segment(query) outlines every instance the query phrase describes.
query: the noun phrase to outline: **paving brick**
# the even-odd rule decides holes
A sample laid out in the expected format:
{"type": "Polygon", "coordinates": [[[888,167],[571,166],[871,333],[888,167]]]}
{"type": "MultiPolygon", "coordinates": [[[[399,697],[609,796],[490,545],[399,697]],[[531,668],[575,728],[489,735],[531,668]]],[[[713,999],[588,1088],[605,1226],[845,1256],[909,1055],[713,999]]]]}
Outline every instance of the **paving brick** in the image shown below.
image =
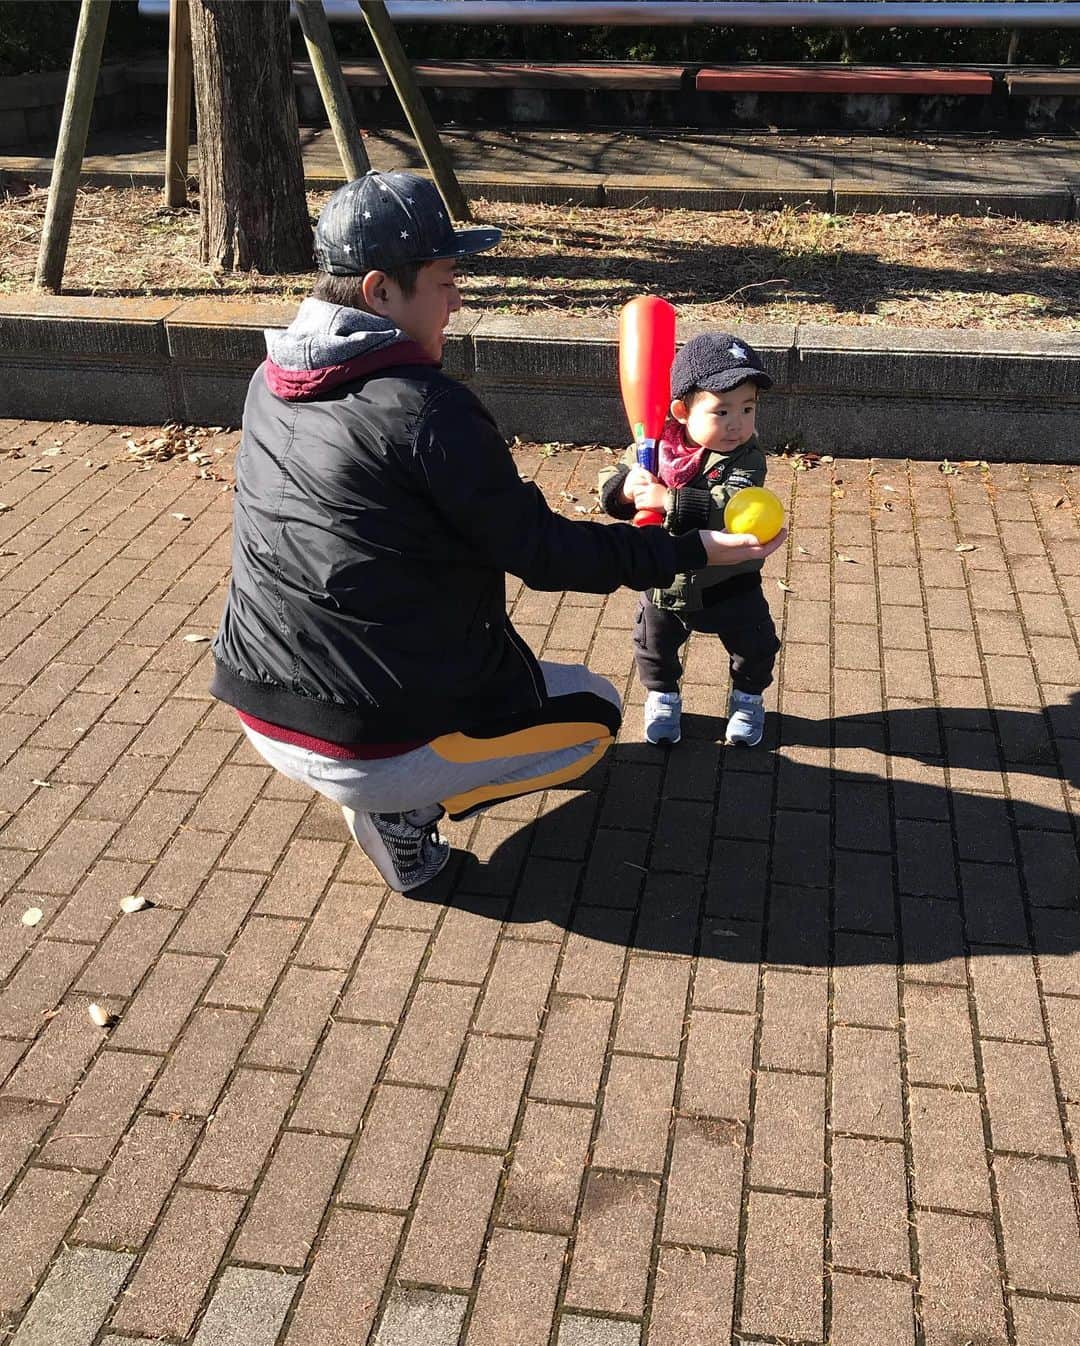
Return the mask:
{"type": "Polygon", "coordinates": [[[345,848],[339,843],[315,840],[296,839],[288,848],[274,869],[272,877],[259,901],[256,911],[260,914],[305,918],[311,916],[345,848]]]}
{"type": "Polygon", "coordinates": [[[902,898],[901,903],[901,917],[905,962],[904,974],[909,980],[942,983],[967,987],[966,953],[967,945],[963,930],[959,907],[956,903],[928,898],[902,898]]]}
{"type": "Polygon", "coordinates": [[[911,1286],[899,1281],[840,1273],[832,1275],[832,1331],[830,1342],[835,1346],[914,1346],[915,1330],[911,1286]]]}
{"type": "Polygon", "coordinates": [[[563,1314],[561,1320],[557,1346],[641,1346],[641,1330],[638,1324],[624,1321],[573,1314],[563,1314]]]}
{"type": "Polygon", "coordinates": [[[828,858],[830,849],[829,818],[827,814],[785,811],[777,811],[772,851],[774,876],[798,875],[802,884],[809,887],[826,887],[829,881],[828,858]]]}
{"type": "Polygon", "coordinates": [[[1062,1091],[1065,1097],[1074,1101],[1080,1101],[1080,1001],[1048,995],[1046,1002],[1051,1028],[1051,1045],[1058,1067],[1062,1091]]]}
{"type": "Polygon", "coordinates": [[[56,1115],[56,1107],[18,1099],[0,1100],[0,1196],[7,1189],[33,1151],[39,1140],[56,1115]]]}
{"type": "Polygon", "coordinates": [[[972,949],[971,974],[974,987],[980,1034],[984,1036],[1018,1038],[1040,1042],[1045,1036],[1031,956],[1021,953],[1010,953],[975,945],[972,949]]]}
{"type": "Polygon", "coordinates": [[[664,1241],[733,1251],[737,1243],[745,1127],[737,1122],[701,1118],[677,1117],[674,1126],[675,1133],[663,1226],[664,1241]]]}
{"type": "Polygon", "coordinates": [[[440,1137],[443,1143],[483,1147],[504,1151],[508,1149],[531,1057],[531,1044],[516,1040],[474,1035],[468,1037],[464,1061],[455,1081],[450,1103],[440,1137]]]}
{"type": "Polygon", "coordinates": [[[373,1322],[403,1223],[399,1217],[373,1212],[336,1209],[331,1216],[311,1270],[305,1279],[303,1292],[286,1339],[288,1346],[350,1346],[366,1339],[373,1322]]]}
{"type": "Polygon", "coordinates": [[[422,1341],[427,1346],[457,1346],[468,1303],[466,1296],[399,1287],[391,1293],[374,1346],[415,1346],[422,1341]]]}
{"type": "Polygon", "coordinates": [[[160,956],[137,995],[111,1034],[110,1042],[113,1047],[163,1053],[168,1051],[217,967],[216,959],[167,953],[160,956]]]}
{"type": "MultiPolygon", "coordinates": [[[[427,978],[482,984],[486,976],[500,928],[499,920],[486,913],[452,907],[447,913],[433,944],[425,971],[427,978]]],[[[491,903],[492,910],[503,909],[504,903],[491,903]]]]}
{"type": "Polygon", "coordinates": [[[750,1182],[759,1187],[780,1188],[816,1194],[823,1193],[824,1167],[825,1082],[822,1077],[791,1075],[762,1070],[758,1073],[754,1110],[754,1137],[750,1173],[750,1182]]]}
{"type": "Polygon", "coordinates": [[[690,968],[686,962],[654,958],[630,957],[616,1031],[615,1045],[616,1051],[669,1056],[678,1056],[682,1039],[684,1014],[690,968]]]}
{"type": "Polygon", "coordinates": [[[442,1102],[442,1094],[431,1090],[383,1085],[377,1088],[374,1101],[354,1150],[339,1196],[341,1201],[388,1210],[405,1210],[410,1205],[435,1127],[442,1102]]]}
{"type": "Polygon", "coordinates": [[[85,946],[41,939],[30,951],[0,996],[0,1032],[13,1036],[34,1037],[41,1025],[42,1015],[55,1007],[76,978],[87,959],[88,951],[85,946]]]}
{"type": "Polygon", "coordinates": [[[660,1173],[663,1169],[675,1088],[676,1070],[674,1062],[615,1054],[611,1060],[593,1161],[599,1166],[634,1171],[660,1173]]]}
{"type": "Polygon", "coordinates": [[[159,1078],[148,1100],[149,1106],[161,1111],[206,1115],[210,1113],[221,1089],[236,1062],[255,1019],[251,1013],[205,1007],[196,1011],[159,1078]]]}
{"type": "Polygon", "coordinates": [[[391,1037],[391,1030],[384,1026],[335,1021],[331,1025],[289,1124],[299,1128],[350,1135],[357,1130],[391,1037]]]}
{"type": "Polygon", "coordinates": [[[837,1026],[833,1041],[832,1103],[831,1124],[835,1131],[898,1139],[903,1136],[903,1121],[900,1094],[900,1067],[898,1034],[892,1030],[879,1030],[837,1026]]]}
{"type": "Polygon", "coordinates": [[[916,1212],[920,1269],[920,1297],[927,1346],[950,1346],[959,1340],[974,1339],[989,1346],[1005,1346],[1007,1335],[994,1236],[990,1221],[970,1216],[921,1211],[916,1212]]]}
{"type": "Polygon", "coordinates": [[[500,1223],[555,1233],[569,1233],[572,1227],[593,1124],[592,1111],[553,1104],[531,1102],[527,1107],[499,1211],[500,1223]]]}
{"type": "Polygon", "coordinates": [[[446,1088],[449,1084],[465,1040],[477,993],[474,988],[438,983],[421,983],[405,1016],[397,1042],[391,1054],[387,1075],[389,1079],[446,1088]]]}
{"type": "Polygon", "coordinates": [[[899,1014],[897,985],[896,946],[890,940],[855,934],[838,933],[835,937],[835,969],[833,975],[833,1013],[835,1022],[866,1026],[891,1027],[898,1022],[899,1014]]]}
{"type": "Polygon", "coordinates": [[[239,1267],[228,1267],[223,1274],[193,1342],[193,1346],[274,1346],[300,1280],[297,1275],[239,1267]]]}
{"type": "Polygon", "coordinates": [[[589,1174],[565,1297],[565,1305],[602,1312],[638,1316],[644,1311],[650,1252],[660,1183],[651,1177],[595,1172],[589,1174]]]}
{"type": "Polygon", "coordinates": [[[566,1248],[566,1240],[547,1234],[495,1229],[489,1242],[466,1346],[547,1346],[549,1338],[566,1248]]]}
{"type": "Polygon", "coordinates": [[[255,803],[221,860],[224,867],[274,873],[282,854],[305,811],[306,803],[271,800],[260,800],[255,803]]]}
{"type": "Polygon", "coordinates": [[[341,1017],[396,1024],[403,1009],[428,943],[428,936],[420,932],[376,929],[372,933],[356,968],[341,1006],[341,1017]]]}
{"type": "Polygon", "coordinates": [[[1017,1346],[1072,1346],[1080,1333],[1080,1305],[1074,1302],[1052,1301],[1013,1295],[1012,1300],[1013,1315],[1016,1328],[1017,1346]]]}
{"type": "Polygon", "coordinates": [[[242,1196],[226,1192],[210,1192],[180,1187],[160,1223],[133,1280],[120,1302],[111,1324],[121,1331],[187,1338],[245,1202],[242,1196]]]}
{"type": "Polygon", "coordinates": [[[843,929],[892,934],[895,924],[895,902],[891,863],[888,857],[866,853],[835,851],[835,920],[838,928],[843,929]]]}
{"type": "Polygon", "coordinates": [[[995,1161],[1009,1284],[1017,1288],[1076,1297],[1080,1292],[1080,1236],[1068,1170],[1064,1164],[1051,1161],[998,1155],[995,1161]]]}
{"type": "Polygon", "coordinates": [[[246,1190],[253,1186],[294,1095],[297,1083],[294,1076],[267,1071],[239,1070],[221,1102],[207,1122],[202,1140],[186,1175],[188,1180],[208,1186],[246,1190]]]}
{"type": "Polygon", "coordinates": [[[472,1286],[501,1168],[500,1157],[436,1148],[421,1188],[414,1217],[397,1270],[399,1278],[465,1290],[472,1286]]]}
{"type": "Polygon", "coordinates": [[[1034,907],[1070,906],[1080,889],[1080,861],[1069,838],[1048,835],[1044,832],[1020,830],[1018,834],[1022,859],[1022,866],[1028,897],[1034,907]]]}
{"type": "Polygon", "coordinates": [[[982,1044],[983,1068],[994,1150],[1009,1150],[1064,1157],[1065,1150],[1049,1056],[1045,1047],[985,1040],[982,1044]]]}
{"type": "Polygon", "coordinates": [[[753,1048],[754,1020],[751,1016],[700,1011],[694,1010],[691,1015],[679,1107],[684,1112],[743,1120],[749,1118],[749,1090],[753,1048]]]}
{"type": "Polygon", "coordinates": [[[61,1170],[30,1169],[13,1191],[0,1214],[0,1238],[6,1254],[0,1266],[0,1313],[13,1315],[22,1307],[42,1274],[94,1181],[93,1176],[61,1170]]]}
{"type": "Polygon", "coordinates": [[[739,1327],[746,1332],[818,1339],[822,1336],[823,1246],[823,1202],[814,1198],[751,1192],[746,1239],[744,1293],[739,1327]]]}
{"type": "Polygon", "coordinates": [[[903,1145],[898,1144],[836,1136],[831,1150],[832,1254],[834,1262],[846,1267],[905,1276],[910,1268],[908,1233],[908,1206],[903,1145]]]}
{"type": "Polygon", "coordinates": [[[222,769],[208,789],[204,791],[189,821],[189,825],[199,831],[230,833],[239,825],[271,773],[266,765],[248,766],[229,764],[222,769]]]}
{"type": "Polygon", "coordinates": [[[928,1083],[975,1088],[976,1081],[972,1045],[972,1032],[966,992],[958,987],[912,984],[905,987],[904,998],[905,1030],[909,1079],[913,1083],[928,1083]]]}
{"type": "Polygon", "coordinates": [[[559,992],[614,999],[620,984],[633,917],[631,912],[607,910],[599,907],[581,906],[577,911],[567,938],[557,984],[559,992]]]}
{"type": "Polygon", "coordinates": [[[172,950],[213,955],[226,953],[262,886],[264,876],[237,872],[215,872],[187,911],[168,946],[172,950]]]}
{"type": "MultiPolygon", "coordinates": [[[[5,1095],[63,1103],[70,1096],[86,1068],[102,1044],[102,1031],[89,1018],[87,1000],[75,999],[64,1004],[27,1052],[5,1086],[5,1095]]],[[[106,1008],[111,1012],[114,1007],[107,1004],[106,1008]]]]}
{"type": "Polygon", "coordinates": [[[44,893],[65,894],[72,892],[104,849],[115,831],[115,824],[78,819],[68,823],[40,856],[23,881],[27,890],[44,893]]]}
{"type": "Polygon", "coordinates": [[[233,1249],[233,1255],[242,1260],[282,1266],[302,1267],[306,1261],[348,1147],[345,1139],[304,1133],[284,1132],[270,1165],[258,1188],[233,1249]]]}
{"type": "Polygon", "coordinates": [[[324,1029],[345,980],[344,974],[335,970],[320,971],[293,967],[287,970],[273,996],[265,1016],[245,1054],[245,1063],[280,1068],[305,1069],[324,1029]]]}
{"type": "Polygon", "coordinates": [[[826,1014],[828,987],[825,977],[791,973],[770,968],[764,975],[765,995],[759,1059],[762,1067],[808,1071],[825,1071],[826,1014]]]}
{"type": "Polygon", "coordinates": [[[146,908],[140,912],[122,917],[100,944],[97,951],[77,982],[79,990],[92,994],[125,998],[133,994],[139,983],[153,964],[176,924],[176,913],[164,909],[146,908]]]}
{"type": "Polygon", "coordinates": [[[693,984],[692,999],[694,1008],[724,1009],[751,1012],[756,1006],[761,940],[761,927],[755,924],[707,917],[702,926],[699,958],[693,984]]]}
{"type": "Polygon", "coordinates": [[[245,924],[206,994],[209,1003],[260,1010],[266,1003],[303,929],[302,922],[275,918],[252,916],[245,924]]]}
{"type": "Polygon", "coordinates": [[[591,1103],[596,1096],[605,1057],[612,1015],[612,1006],[604,1002],[568,997],[557,993],[552,996],[539,1054],[530,1089],[532,1096],[570,1102],[591,1103]]]}
{"type": "Polygon", "coordinates": [[[649,1334],[650,1346],[709,1346],[730,1337],[734,1295],[735,1259],[723,1255],[672,1248],[661,1249],[649,1334]]]}
{"type": "Polygon", "coordinates": [[[48,1164],[94,1169],[104,1168],[161,1064],[159,1058],[128,1052],[105,1051],[97,1059],[62,1115],[42,1151],[41,1158],[48,1164]]]}
{"type": "Polygon", "coordinates": [[[297,951],[296,961],[303,965],[348,970],[352,968],[376,914],[381,890],[342,883],[333,883],[320,904],[297,951]]]}
{"type": "Polygon", "coordinates": [[[984,1142],[982,1112],[978,1095],[957,1090],[916,1087],[911,1090],[910,1108],[915,1198],[922,1205],[986,1214],[991,1212],[988,1157],[984,1142]]]}
{"type": "Polygon", "coordinates": [[[493,967],[476,1019],[478,1031],[535,1036],[550,989],[558,954],[557,948],[513,941],[503,941],[496,953],[493,967]]]}
{"type": "Polygon", "coordinates": [[[127,1133],[115,1157],[99,1183],[92,1200],[78,1223],[76,1234],[79,1241],[128,1248],[139,1247],[152,1229],[163,1204],[191,1150],[199,1128],[196,1123],[178,1116],[164,1117],[141,1114],[127,1133]]]}
{"type": "Polygon", "coordinates": [[[829,923],[827,894],[824,890],[794,888],[773,884],[772,889],[766,940],[766,961],[778,965],[787,964],[797,968],[809,967],[824,967],[828,961],[828,945],[829,923]]]}
{"type": "Polygon", "coordinates": [[[19,1346],[89,1346],[105,1318],[134,1261],[134,1255],[93,1248],[65,1248],[34,1300],[13,1340],[19,1346]]]}

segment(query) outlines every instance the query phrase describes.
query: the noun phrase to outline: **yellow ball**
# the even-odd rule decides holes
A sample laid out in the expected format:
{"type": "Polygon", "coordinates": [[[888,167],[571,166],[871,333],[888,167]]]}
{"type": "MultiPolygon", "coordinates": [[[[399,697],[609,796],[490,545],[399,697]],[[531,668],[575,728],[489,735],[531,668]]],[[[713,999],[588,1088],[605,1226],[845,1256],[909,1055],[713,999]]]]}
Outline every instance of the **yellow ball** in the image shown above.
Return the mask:
{"type": "Polygon", "coordinates": [[[784,511],[780,500],[770,491],[762,487],[750,486],[737,491],[727,502],[724,513],[725,530],[733,534],[752,534],[762,543],[770,541],[781,529],[784,519],[784,511]]]}

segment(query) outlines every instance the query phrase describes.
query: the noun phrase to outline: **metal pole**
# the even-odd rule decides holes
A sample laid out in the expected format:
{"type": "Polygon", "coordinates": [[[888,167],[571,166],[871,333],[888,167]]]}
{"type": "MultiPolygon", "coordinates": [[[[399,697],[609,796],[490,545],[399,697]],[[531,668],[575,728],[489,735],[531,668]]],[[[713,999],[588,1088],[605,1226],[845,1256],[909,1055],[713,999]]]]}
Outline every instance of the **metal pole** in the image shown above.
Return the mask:
{"type": "Polygon", "coordinates": [[[189,161],[191,105],[193,87],[193,68],[189,0],[173,0],[170,12],[164,201],[167,206],[176,207],[187,204],[186,184],[189,161]]]}
{"type": "Polygon", "coordinates": [[[56,293],[62,281],[81,166],[84,155],[111,0],[82,0],[53,167],[35,280],[35,288],[56,293]]]}
{"type": "Polygon", "coordinates": [[[370,163],[356,121],[354,111],[337,56],[322,0],[294,0],[297,15],[323,102],[347,180],[353,180],[362,176],[370,169],[370,163]]]}
{"type": "Polygon", "coordinates": [[[459,220],[470,220],[468,203],[456,176],[449,156],[440,139],[429,110],[417,83],[383,0],[359,0],[360,7],[388,76],[450,215],[459,220]]]}

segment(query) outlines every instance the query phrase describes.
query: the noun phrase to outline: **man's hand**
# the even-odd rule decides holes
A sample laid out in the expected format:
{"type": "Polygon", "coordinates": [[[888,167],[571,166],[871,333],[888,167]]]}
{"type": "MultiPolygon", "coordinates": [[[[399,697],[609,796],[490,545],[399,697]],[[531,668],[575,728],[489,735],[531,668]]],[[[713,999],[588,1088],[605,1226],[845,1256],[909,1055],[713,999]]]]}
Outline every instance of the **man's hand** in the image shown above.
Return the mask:
{"type": "Polygon", "coordinates": [[[651,485],[661,485],[658,478],[646,469],[640,466],[635,466],[628,473],[623,483],[622,492],[626,504],[635,504],[635,492],[643,487],[651,485]]]}
{"type": "Polygon", "coordinates": [[[773,539],[763,545],[751,534],[734,534],[711,530],[701,530],[700,535],[710,565],[734,565],[753,560],[762,560],[780,548],[786,540],[789,532],[785,527],[773,539]]]}

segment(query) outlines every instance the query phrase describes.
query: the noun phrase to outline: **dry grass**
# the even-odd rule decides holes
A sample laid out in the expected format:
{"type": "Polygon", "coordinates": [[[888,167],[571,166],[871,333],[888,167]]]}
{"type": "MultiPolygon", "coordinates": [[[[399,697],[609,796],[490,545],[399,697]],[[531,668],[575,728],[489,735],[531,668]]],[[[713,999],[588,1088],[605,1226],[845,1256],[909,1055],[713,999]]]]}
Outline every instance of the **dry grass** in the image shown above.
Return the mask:
{"type": "MultiPolygon", "coordinates": [[[[466,300],[471,308],[500,313],[558,312],[604,316],[644,290],[671,298],[684,318],[719,322],[808,322],[948,328],[1076,330],[1080,327],[1080,226],[996,218],[925,217],[907,214],[839,216],[807,210],[701,212],[513,205],[476,201],[475,215],[507,231],[501,248],[470,263],[466,300]]],[[[308,291],[311,275],[218,274],[198,261],[198,212],[162,208],[158,193],[148,189],[98,189],[79,192],[64,292],[95,295],[296,299],[308,291]]],[[[27,291],[32,280],[47,194],[33,189],[0,201],[0,294],[27,291]]],[[[327,194],[310,194],[311,211],[316,214],[327,194]]]]}

